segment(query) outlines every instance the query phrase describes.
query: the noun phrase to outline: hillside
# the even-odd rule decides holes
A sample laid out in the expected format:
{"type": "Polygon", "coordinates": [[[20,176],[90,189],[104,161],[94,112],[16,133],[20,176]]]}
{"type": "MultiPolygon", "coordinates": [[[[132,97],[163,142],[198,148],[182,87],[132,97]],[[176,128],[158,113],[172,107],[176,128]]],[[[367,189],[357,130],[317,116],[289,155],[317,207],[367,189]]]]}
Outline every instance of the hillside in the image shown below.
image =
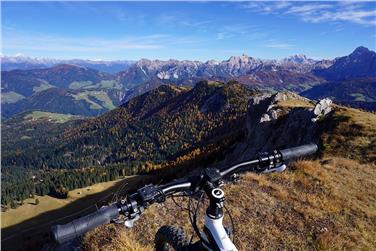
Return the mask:
{"type": "Polygon", "coordinates": [[[299,94],[308,98],[317,100],[322,98],[329,97],[339,103],[368,110],[375,111],[376,109],[376,78],[365,78],[361,79],[354,79],[350,80],[340,81],[331,82],[316,86],[299,94]]]}
{"type": "Polygon", "coordinates": [[[76,123],[79,123],[80,117],[78,116],[54,113],[43,112],[39,111],[35,111],[33,112],[29,112],[21,113],[7,120],[3,120],[1,129],[2,131],[2,146],[3,154],[9,151],[8,147],[22,148],[28,145],[32,142],[36,145],[42,145],[47,144],[46,139],[57,135],[60,133],[62,128],[69,127],[76,123]]]}
{"type": "Polygon", "coordinates": [[[93,84],[101,82],[103,80],[109,80],[112,75],[99,72],[99,71],[88,68],[80,67],[73,65],[62,64],[50,68],[42,69],[22,70],[2,71],[2,88],[3,92],[13,91],[25,95],[30,95],[37,90],[34,89],[37,88],[39,83],[45,83],[43,84],[61,88],[68,88],[73,82],[89,82],[93,84]]]}
{"type": "Polygon", "coordinates": [[[104,90],[85,90],[81,91],[56,88],[50,88],[46,90],[38,92],[26,98],[21,99],[15,103],[7,104],[3,104],[2,115],[4,117],[9,118],[19,113],[30,111],[39,111],[86,116],[96,116],[102,114],[107,111],[115,108],[114,102],[116,93],[111,93],[104,90]]]}
{"type": "Polygon", "coordinates": [[[236,122],[244,115],[247,107],[247,101],[253,92],[248,90],[238,83],[223,84],[214,82],[200,82],[191,90],[169,86],[162,86],[130,101],[119,108],[99,117],[87,120],[81,126],[70,129],[56,137],[50,137],[51,145],[42,148],[55,149],[54,153],[30,150],[39,146],[35,145],[17,150],[22,152],[16,157],[10,152],[4,152],[2,161],[4,166],[21,165],[27,167],[40,168],[43,164],[53,168],[63,168],[69,166],[76,168],[99,164],[105,164],[136,160],[146,160],[159,162],[173,157],[181,152],[192,150],[193,147],[209,144],[210,139],[230,131],[226,126],[236,122]],[[39,156],[48,154],[48,160],[42,160],[39,156]],[[20,154],[24,160],[20,162],[20,154]],[[88,147],[91,151],[85,151],[88,147]]]}
{"type": "Polygon", "coordinates": [[[1,94],[2,102],[2,118],[9,118],[15,114],[30,111],[39,111],[90,116],[96,116],[114,108],[119,105],[119,101],[123,98],[123,93],[110,74],[100,72],[93,69],[64,64],[55,66],[50,68],[41,69],[1,71],[2,90],[1,94]]]}
{"type": "MultiPolygon", "coordinates": [[[[315,160],[298,161],[289,165],[289,169],[281,174],[265,175],[250,173],[241,176],[240,182],[224,186],[227,206],[234,219],[235,243],[240,250],[292,250],[296,249],[313,250],[372,250],[376,248],[374,241],[376,217],[376,205],[373,199],[376,195],[374,190],[376,175],[376,132],[374,126],[376,119],[375,114],[333,105],[333,111],[318,120],[316,128],[308,125],[310,120],[301,120],[308,115],[304,111],[314,108],[313,102],[288,93],[270,98],[260,97],[267,103],[257,102],[262,106],[249,112],[248,120],[253,119],[253,126],[248,126],[248,136],[237,142],[225,159],[216,165],[227,165],[243,158],[249,158],[252,151],[284,145],[284,139],[291,138],[295,143],[313,139],[306,132],[318,132],[321,143],[321,156],[315,160]],[[263,108],[273,104],[270,114],[279,109],[280,117],[273,124],[273,130],[268,130],[258,138],[254,138],[253,132],[258,133],[256,122],[259,118],[266,118],[263,108]],[[267,147],[255,149],[255,143],[263,137],[267,147]],[[298,119],[296,127],[290,124],[292,118],[298,119]],[[259,117],[254,118],[255,111],[259,111],[259,117]],[[238,156],[235,161],[231,156],[238,156]]],[[[160,226],[168,224],[183,227],[190,237],[192,232],[186,212],[175,205],[170,199],[163,204],[155,204],[143,214],[132,230],[112,224],[101,227],[85,235],[82,245],[84,250],[153,250],[154,236],[160,226]]],[[[176,199],[181,206],[187,207],[187,201],[176,199]]],[[[204,214],[205,206],[201,206],[200,216],[204,214]]],[[[224,222],[231,227],[228,215],[224,222]]]]}
{"type": "Polygon", "coordinates": [[[20,200],[37,189],[48,193],[53,192],[60,186],[73,188],[78,186],[77,180],[89,176],[91,184],[98,179],[105,181],[112,179],[120,174],[133,174],[145,172],[160,168],[162,163],[174,160],[183,155],[196,151],[205,151],[209,153],[215,150],[224,149],[228,143],[236,139],[242,133],[248,100],[255,92],[248,90],[242,85],[234,82],[226,84],[215,82],[200,82],[192,89],[165,85],[131,100],[122,106],[100,117],[53,125],[38,123],[31,125],[18,120],[9,120],[2,128],[3,139],[2,143],[3,191],[4,202],[9,203],[12,197],[20,200]],[[29,172],[45,181],[36,185],[28,178],[29,172]],[[65,179],[54,182],[60,175],[74,175],[78,176],[73,179],[65,179]],[[23,191],[20,196],[11,192],[14,186],[23,191]],[[93,178],[95,174],[100,173],[106,169],[110,171],[99,177],[93,178]],[[45,168],[52,171],[46,173],[45,168]]]}

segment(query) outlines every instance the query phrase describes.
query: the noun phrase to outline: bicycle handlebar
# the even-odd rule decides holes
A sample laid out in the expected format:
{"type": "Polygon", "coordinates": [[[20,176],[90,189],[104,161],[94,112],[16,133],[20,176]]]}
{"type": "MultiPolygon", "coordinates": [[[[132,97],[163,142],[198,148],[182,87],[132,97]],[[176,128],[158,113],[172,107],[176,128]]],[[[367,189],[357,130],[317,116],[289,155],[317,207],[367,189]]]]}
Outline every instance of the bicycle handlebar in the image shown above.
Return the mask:
{"type": "Polygon", "coordinates": [[[266,164],[276,163],[298,158],[313,154],[317,152],[318,148],[316,144],[311,143],[311,144],[302,145],[297,147],[289,148],[281,150],[275,150],[273,154],[270,154],[266,156],[260,157],[258,159],[242,162],[224,170],[220,173],[222,177],[226,176],[237,171],[241,168],[248,166],[254,166],[266,164]]]}
{"type": "Polygon", "coordinates": [[[110,223],[111,220],[115,219],[119,216],[119,212],[118,208],[116,204],[111,204],[113,205],[103,207],[93,213],[77,219],[71,222],[64,225],[56,225],[52,227],[53,238],[60,244],[78,237],[87,232],[101,225],[105,224],[110,223]]]}
{"type": "Polygon", "coordinates": [[[151,185],[143,187],[129,197],[129,202],[123,201],[106,206],[93,213],[75,220],[64,225],[57,225],[52,227],[53,238],[60,244],[80,236],[88,231],[118,218],[120,213],[125,215],[129,220],[133,216],[141,213],[145,207],[155,202],[161,202],[165,200],[168,195],[183,191],[196,191],[196,189],[202,189],[203,184],[202,180],[218,181],[227,176],[238,171],[242,168],[249,166],[262,166],[257,171],[263,171],[283,162],[283,161],[302,157],[316,153],[318,149],[317,144],[308,144],[296,147],[280,150],[275,150],[272,154],[238,164],[221,171],[217,169],[209,168],[198,176],[179,179],[165,185],[158,187],[151,185]],[[137,208],[142,207],[141,211],[137,208]]]}
{"type": "Polygon", "coordinates": [[[285,160],[293,159],[309,155],[316,153],[318,150],[318,146],[315,144],[308,144],[300,146],[281,150],[280,149],[281,156],[282,154],[282,159],[285,160]]]}

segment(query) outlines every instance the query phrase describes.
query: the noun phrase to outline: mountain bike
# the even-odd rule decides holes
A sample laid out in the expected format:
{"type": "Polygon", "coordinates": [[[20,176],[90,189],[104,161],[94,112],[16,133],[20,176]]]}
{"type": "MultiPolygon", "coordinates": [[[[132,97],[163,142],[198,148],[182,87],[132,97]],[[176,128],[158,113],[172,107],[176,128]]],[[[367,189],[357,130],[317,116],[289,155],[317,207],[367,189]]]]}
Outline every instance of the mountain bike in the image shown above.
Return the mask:
{"type": "Polygon", "coordinates": [[[239,163],[233,166],[224,169],[210,168],[205,168],[197,174],[175,180],[167,184],[158,186],[150,184],[141,188],[126,198],[119,201],[103,207],[94,213],[84,216],[64,225],[56,225],[52,227],[52,235],[55,241],[61,244],[76,238],[93,229],[101,225],[113,222],[119,222],[119,216],[122,215],[124,219],[123,222],[127,227],[132,227],[134,223],[147,208],[154,203],[162,203],[168,198],[174,198],[174,196],[186,196],[190,198],[194,196],[199,197],[196,207],[189,206],[189,216],[192,227],[199,240],[194,243],[187,238],[183,230],[172,226],[164,226],[159,229],[155,236],[155,248],[157,251],[162,250],[237,250],[231,238],[229,229],[223,226],[224,209],[226,210],[224,202],[224,192],[220,187],[224,185],[224,181],[231,181],[236,179],[237,174],[249,171],[261,173],[282,172],[286,169],[286,161],[293,159],[302,157],[316,153],[318,149],[317,145],[313,144],[309,144],[281,150],[275,150],[270,153],[260,154],[257,158],[239,163]],[[197,211],[201,198],[205,193],[209,200],[208,206],[206,210],[203,229],[201,232],[197,225],[197,211]]]}

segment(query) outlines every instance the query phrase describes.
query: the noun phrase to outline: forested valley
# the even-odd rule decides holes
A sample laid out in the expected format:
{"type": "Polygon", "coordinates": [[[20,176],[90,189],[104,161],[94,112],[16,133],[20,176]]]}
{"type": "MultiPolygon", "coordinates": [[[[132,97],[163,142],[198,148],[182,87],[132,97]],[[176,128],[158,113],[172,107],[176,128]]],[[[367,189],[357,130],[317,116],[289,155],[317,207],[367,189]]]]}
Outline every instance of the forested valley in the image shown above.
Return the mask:
{"type": "Polygon", "coordinates": [[[236,82],[225,83],[201,81],[193,89],[168,85],[163,85],[147,93],[132,99],[120,107],[97,118],[85,119],[78,117],[73,117],[62,123],[44,118],[35,118],[22,114],[4,122],[2,129],[2,147],[3,151],[2,160],[2,205],[15,208],[25,199],[37,195],[48,194],[64,198],[69,190],[123,177],[176,166],[198,157],[216,159],[229,144],[244,132],[245,120],[249,98],[258,93],[236,82]]]}

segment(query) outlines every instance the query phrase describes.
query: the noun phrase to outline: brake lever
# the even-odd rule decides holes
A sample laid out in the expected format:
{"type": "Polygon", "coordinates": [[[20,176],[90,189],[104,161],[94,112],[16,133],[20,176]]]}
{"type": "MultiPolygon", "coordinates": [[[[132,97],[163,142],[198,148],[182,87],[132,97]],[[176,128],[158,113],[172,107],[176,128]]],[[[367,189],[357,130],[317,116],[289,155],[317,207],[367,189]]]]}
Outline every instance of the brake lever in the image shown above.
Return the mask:
{"type": "Polygon", "coordinates": [[[135,223],[138,219],[139,221],[140,216],[137,214],[134,218],[125,220],[124,222],[124,226],[127,228],[132,228],[134,225],[134,221],[135,223]]]}
{"type": "Polygon", "coordinates": [[[281,173],[286,170],[287,166],[285,164],[281,164],[277,166],[272,168],[266,169],[261,173],[270,173],[274,172],[281,173]]]}
{"type": "Polygon", "coordinates": [[[123,225],[127,228],[132,228],[134,226],[134,222],[135,222],[140,218],[139,215],[136,215],[134,218],[130,219],[126,219],[126,220],[122,218],[119,218],[112,220],[112,222],[119,225],[123,225]]]}

